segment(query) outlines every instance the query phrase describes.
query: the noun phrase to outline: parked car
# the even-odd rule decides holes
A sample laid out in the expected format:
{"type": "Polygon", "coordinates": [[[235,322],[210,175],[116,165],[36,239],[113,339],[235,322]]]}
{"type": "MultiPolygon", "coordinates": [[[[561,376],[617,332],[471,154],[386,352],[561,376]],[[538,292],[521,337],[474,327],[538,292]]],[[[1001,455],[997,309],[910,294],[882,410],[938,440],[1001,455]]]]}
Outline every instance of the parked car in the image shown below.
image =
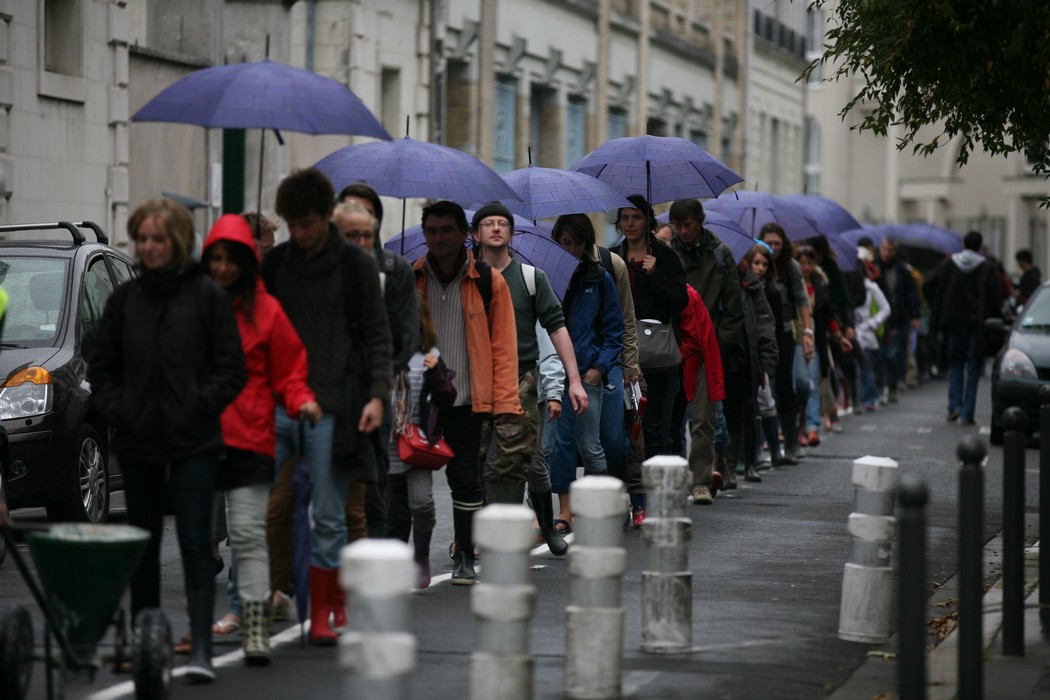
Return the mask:
{"type": "Polygon", "coordinates": [[[49,520],[103,522],[109,515],[112,492],[123,488],[121,475],[109,457],[110,429],[90,403],[90,387],[86,379],[86,360],[92,351],[106,301],[115,288],[135,276],[132,260],[111,246],[101,229],[92,222],[0,225],[0,283],[10,296],[0,343],[0,420],[7,433],[11,458],[3,464],[3,484],[9,508],[46,507],[49,520]],[[11,240],[26,232],[48,230],[63,240],[11,240]],[[91,243],[83,233],[90,228],[96,241],[91,243]]]}
{"type": "Polygon", "coordinates": [[[1044,385],[1050,383],[1050,281],[1038,288],[1010,326],[998,319],[989,319],[984,326],[989,342],[1001,341],[1004,345],[994,361],[991,386],[992,408],[990,440],[993,445],[1001,445],[1004,437],[1003,412],[1014,405],[1022,408],[1026,417],[1026,434],[1030,435],[1038,431],[1040,418],[1039,390],[1044,385]]]}

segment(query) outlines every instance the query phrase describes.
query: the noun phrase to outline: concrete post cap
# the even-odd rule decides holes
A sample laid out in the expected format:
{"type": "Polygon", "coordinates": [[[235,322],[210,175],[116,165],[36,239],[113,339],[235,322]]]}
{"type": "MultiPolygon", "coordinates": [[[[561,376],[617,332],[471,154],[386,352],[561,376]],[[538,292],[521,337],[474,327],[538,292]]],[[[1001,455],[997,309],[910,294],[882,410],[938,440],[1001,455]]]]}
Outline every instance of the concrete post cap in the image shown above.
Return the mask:
{"type": "Polygon", "coordinates": [[[624,496],[626,492],[626,487],[622,481],[613,477],[605,476],[586,476],[573,482],[570,488],[570,498],[572,510],[575,516],[587,518],[602,518],[622,515],[625,510],[624,496]]]}
{"type": "Polygon", "coordinates": [[[852,472],[852,483],[857,487],[875,491],[894,491],[899,485],[899,470],[898,463],[890,458],[870,456],[871,455],[854,460],[852,472]]]}
{"type": "Polygon", "coordinates": [[[533,517],[532,511],[523,505],[501,504],[492,504],[474,513],[474,542],[483,549],[502,552],[526,551],[535,544],[535,532],[532,525],[533,517]]]}
{"type": "Polygon", "coordinates": [[[415,581],[415,564],[413,560],[413,549],[398,539],[378,539],[364,538],[344,547],[341,552],[340,584],[343,588],[362,595],[381,598],[394,597],[410,591],[415,581]]]}

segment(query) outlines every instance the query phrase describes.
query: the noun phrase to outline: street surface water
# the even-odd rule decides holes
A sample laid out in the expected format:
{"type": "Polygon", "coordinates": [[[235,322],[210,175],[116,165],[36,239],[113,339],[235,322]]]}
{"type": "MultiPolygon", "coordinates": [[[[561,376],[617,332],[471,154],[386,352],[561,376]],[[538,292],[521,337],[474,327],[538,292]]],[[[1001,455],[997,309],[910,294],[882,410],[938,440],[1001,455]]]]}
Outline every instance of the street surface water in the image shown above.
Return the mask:
{"type": "MultiPolygon", "coordinates": [[[[935,381],[900,395],[900,402],[870,414],[842,416],[843,433],[829,435],[798,465],[762,472],[763,482],[720,493],[712,507],[688,507],[693,526],[689,560],[693,575],[694,653],[667,657],[640,652],[641,576],[646,547],[640,530],[624,532],[629,566],[621,588],[626,615],[622,680],[624,697],[658,700],[666,698],[825,698],[845,684],[872,647],[837,639],[842,570],[851,549],[845,526],[853,501],[852,460],[868,454],[896,459],[902,471],[919,474],[928,484],[928,567],[932,591],[957,571],[957,444],[964,436],[988,430],[945,423],[947,382],[935,381]]],[[[454,587],[447,582],[452,563],[444,552],[451,539],[451,507],[443,471],[434,478],[439,520],[432,547],[433,586],[410,596],[414,631],[419,641],[418,664],[411,683],[413,699],[465,698],[474,634],[469,587],[454,587]]],[[[239,698],[344,697],[344,679],[333,648],[301,647],[298,624],[280,623],[271,627],[275,646],[272,666],[246,669],[239,655],[240,637],[216,642],[217,683],[190,687],[180,674],[175,678],[177,696],[202,700],[239,698]]],[[[535,698],[563,698],[564,610],[570,593],[566,559],[554,558],[540,546],[532,555],[537,604],[531,630],[535,698]]],[[[163,601],[177,638],[188,629],[173,524],[169,519],[162,556],[163,601]]],[[[991,447],[985,471],[985,541],[999,531],[1001,519],[1001,449],[991,447]]],[[[42,617],[10,559],[0,567],[0,604],[26,604],[37,628],[37,648],[42,651],[42,617]]],[[[104,669],[92,681],[76,680],[75,691],[97,699],[134,697],[129,679],[104,669]]],[[[1038,453],[1028,449],[1026,496],[1030,511],[1037,505],[1038,453]]],[[[29,698],[46,698],[43,663],[36,663],[29,698]]],[[[977,418],[979,426],[988,426],[988,379],[981,386],[977,418]]],[[[217,578],[216,620],[225,610],[225,573],[217,578]]],[[[16,519],[43,520],[42,511],[18,511],[16,519]]]]}

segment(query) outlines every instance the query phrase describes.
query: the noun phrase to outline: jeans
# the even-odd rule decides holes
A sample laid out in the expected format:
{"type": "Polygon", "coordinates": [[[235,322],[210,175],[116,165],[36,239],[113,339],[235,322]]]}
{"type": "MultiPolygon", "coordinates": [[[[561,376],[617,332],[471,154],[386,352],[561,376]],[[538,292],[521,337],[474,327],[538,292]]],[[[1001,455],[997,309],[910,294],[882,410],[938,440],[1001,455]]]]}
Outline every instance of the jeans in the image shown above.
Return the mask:
{"type": "Polygon", "coordinates": [[[160,607],[160,554],[166,496],[170,495],[174,508],[177,536],[183,568],[185,590],[187,594],[213,591],[215,571],[211,550],[214,485],[218,463],[216,454],[203,454],[166,464],[123,457],[120,462],[123,468],[128,524],[146,529],[151,534],[145,552],[133,575],[130,587],[132,618],[143,608],[160,607]]]}
{"type": "Polygon", "coordinates": [[[802,409],[806,409],[811,393],[815,392],[816,386],[810,372],[809,367],[804,354],[803,345],[799,342],[795,347],[792,366],[794,387],[798,403],[796,405],[802,409]]]}
{"type": "Polygon", "coordinates": [[[288,416],[282,406],[276,410],[276,465],[283,465],[293,453],[300,455],[309,468],[312,490],[310,505],[311,523],[311,564],[317,568],[334,569],[340,566],[340,551],[347,541],[346,502],[349,479],[348,471],[332,464],[332,448],[334,428],[334,416],[325,414],[314,426],[305,426],[303,433],[304,444],[299,446],[299,423],[288,416]]]}
{"type": "Polygon", "coordinates": [[[266,515],[270,488],[268,484],[255,484],[234,489],[227,492],[230,544],[234,559],[230,566],[230,610],[240,615],[242,601],[268,601],[270,592],[269,562],[266,540],[266,515]]]}
{"type": "Polygon", "coordinates": [[[947,329],[946,334],[949,362],[949,386],[948,409],[950,413],[959,410],[961,421],[974,421],[977,391],[982,365],[975,352],[975,338],[971,331],[964,327],[947,329]]]}
{"type": "Polygon", "coordinates": [[[863,349],[866,361],[859,369],[860,375],[860,401],[866,407],[872,407],[876,404],[878,397],[878,393],[876,381],[875,370],[878,358],[878,349],[863,349]]]}
{"type": "Polygon", "coordinates": [[[820,389],[821,376],[820,355],[817,351],[812,356],[806,365],[811,386],[811,390],[805,405],[806,415],[805,427],[807,432],[819,431],[822,421],[821,405],[822,401],[820,389]]]}
{"type": "MultiPolygon", "coordinates": [[[[629,437],[625,429],[624,412],[624,382],[622,365],[615,363],[606,377],[607,381],[602,394],[600,415],[601,419],[600,428],[601,442],[609,469],[611,475],[623,477],[625,470],[625,466],[632,449],[629,437]]],[[[571,409],[571,404],[563,400],[563,405],[571,409]]]]}
{"type": "MultiPolygon", "coordinates": [[[[577,415],[571,410],[563,410],[552,433],[556,433],[549,464],[552,489],[556,494],[568,493],[571,483],[575,480],[577,452],[581,456],[586,474],[601,474],[607,472],[607,464],[601,436],[603,397],[605,388],[602,384],[593,385],[583,381],[583,386],[588,396],[589,408],[581,415],[577,415]]],[[[567,393],[562,398],[563,406],[572,406],[567,393]]],[[[622,407],[620,413],[620,432],[623,432],[622,407]]]]}
{"type": "Polygon", "coordinates": [[[887,327],[887,333],[883,343],[882,354],[883,365],[885,374],[885,385],[891,393],[896,391],[900,378],[906,375],[910,334],[909,326],[905,325],[898,328],[887,327]]]}

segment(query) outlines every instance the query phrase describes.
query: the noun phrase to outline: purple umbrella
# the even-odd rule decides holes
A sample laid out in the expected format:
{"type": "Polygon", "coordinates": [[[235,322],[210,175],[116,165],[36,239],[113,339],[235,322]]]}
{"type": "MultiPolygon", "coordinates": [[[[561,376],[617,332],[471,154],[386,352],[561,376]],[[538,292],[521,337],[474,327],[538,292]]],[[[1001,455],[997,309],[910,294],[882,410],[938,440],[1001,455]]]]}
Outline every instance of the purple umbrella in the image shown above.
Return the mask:
{"type": "Polygon", "coordinates": [[[518,195],[497,173],[475,157],[453,148],[403,137],[394,141],[374,142],[346,147],[335,151],[314,165],[330,178],[337,192],[343,187],[354,182],[365,182],[379,194],[401,198],[426,198],[447,199],[466,205],[495,201],[513,202],[519,200],[518,195]]]}
{"type": "Polygon", "coordinates": [[[941,253],[950,254],[961,251],[963,247],[963,238],[951,230],[924,223],[915,223],[911,224],[885,224],[855,229],[841,234],[842,238],[855,244],[863,237],[869,237],[877,246],[887,235],[903,245],[934,250],[941,253]]]}
{"type": "Polygon", "coordinates": [[[737,191],[704,203],[705,212],[710,211],[722,214],[737,222],[743,230],[757,239],[761,228],[766,223],[775,222],[781,225],[790,240],[799,241],[820,235],[817,225],[798,205],[766,192],[737,191]]]}
{"type": "Polygon", "coordinates": [[[732,185],[744,181],[734,171],[702,148],[684,138],[648,136],[626,137],[609,140],[573,165],[570,169],[591,175],[607,183],[624,196],[641,194],[652,204],[681,199],[715,197],[732,185]]]}
{"type": "Polygon", "coordinates": [[[346,86],[324,75],[266,60],[210,67],[193,72],[169,86],[133,115],[132,120],[140,122],[167,122],[192,124],[208,128],[256,128],[292,131],[311,134],[353,134],[387,140],[392,138],[360,99],[346,86]]]}
{"type": "MultiPolygon", "coordinates": [[[[704,215],[704,227],[715,233],[721,241],[727,245],[732,252],[735,261],[739,263],[746,254],[758,241],[749,235],[733,220],[719,213],[705,210],[704,215]]],[[[669,222],[669,211],[657,216],[657,221],[664,223],[669,222]]]]}
{"type": "MultiPolygon", "coordinates": [[[[515,258],[524,263],[532,265],[545,272],[558,299],[563,299],[571,279],[579,264],[579,260],[567,252],[551,239],[549,231],[525,221],[515,218],[515,232],[510,244],[515,258]]],[[[396,252],[400,249],[403,240],[405,252],[401,254],[410,262],[414,262],[427,253],[427,248],[421,226],[417,225],[406,229],[403,234],[393,237],[384,244],[385,248],[396,252]]],[[[467,211],[468,221],[472,218],[473,212],[467,211]]],[[[467,246],[473,245],[472,239],[468,236],[467,246]]]]}
{"type": "MultiPolygon", "coordinates": [[[[856,269],[857,259],[857,245],[847,240],[839,235],[829,234],[820,236],[827,240],[829,248],[832,250],[835,256],[835,260],[841,270],[850,271],[856,269]]],[[[807,239],[799,243],[811,244],[814,239],[807,239]]]]}
{"type": "Polygon", "coordinates": [[[861,227],[860,223],[843,207],[833,200],[819,195],[796,194],[782,196],[781,199],[791,202],[799,206],[816,224],[818,229],[825,234],[839,234],[845,231],[861,227]]]}
{"type": "MultiPolygon", "coordinates": [[[[510,201],[505,204],[514,214],[532,220],[566,214],[606,211],[621,207],[633,206],[626,198],[601,180],[578,171],[530,166],[501,175],[503,179],[520,197],[521,203],[510,201]]],[[[472,204],[479,205],[487,202],[480,201],[472,204]]]]}

